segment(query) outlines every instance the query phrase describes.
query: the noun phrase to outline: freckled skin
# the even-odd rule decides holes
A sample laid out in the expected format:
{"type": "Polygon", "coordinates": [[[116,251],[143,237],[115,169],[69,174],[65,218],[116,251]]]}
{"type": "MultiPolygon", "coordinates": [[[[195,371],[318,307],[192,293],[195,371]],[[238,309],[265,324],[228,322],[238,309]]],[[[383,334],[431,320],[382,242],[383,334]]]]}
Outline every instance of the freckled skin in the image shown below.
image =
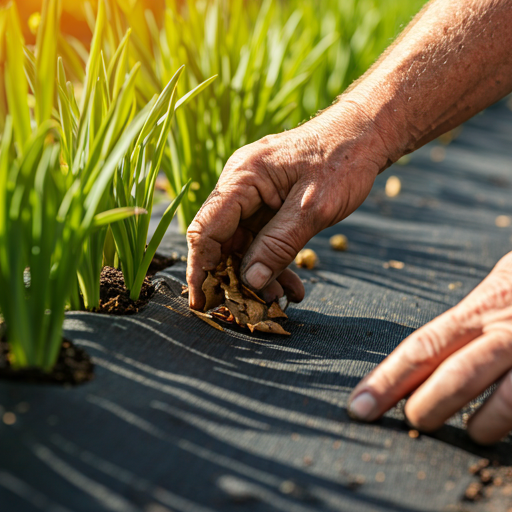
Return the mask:
{"type": "MultiPolygon", "coordinates": [[[[418,15],[369,71],[340,96],[334,105],[300,127],[281,134],[268,136],[235,152],[226,165],[215,190],[204,204],[188,230],[189,260],[187,271],[191,308],[201,309],[205,303],[201,287],[207,269],[215,268],[224,252],[240,248],[247,250],[241,269],[246,284],[246,271],[256,263],[266,266],[272,276],[265,283],[263,293],[284,293],[299,302],[305,294],[300,278],[287,268],[308,241],[321,230],[338,222],[358,208],[367,196],[377,175],[403,156],[458,125],[512,91],[512,0],[432,0],[418,15]]],[[[406,395],[415,390],[406,407],[409,420],[419,428],[434,429],[496,379],[507,374],[498,390],[469,423],[469,431],[475,440],[484,443],[495,441],[512,429],[512,375],[507,373],[512,365],[512,253],[503,258],[485,281],[461,303],[412,335],[355,389],[352,399],[368,391],[374,400],[365,400],[366,420],[374,420],[406,395]]]]}

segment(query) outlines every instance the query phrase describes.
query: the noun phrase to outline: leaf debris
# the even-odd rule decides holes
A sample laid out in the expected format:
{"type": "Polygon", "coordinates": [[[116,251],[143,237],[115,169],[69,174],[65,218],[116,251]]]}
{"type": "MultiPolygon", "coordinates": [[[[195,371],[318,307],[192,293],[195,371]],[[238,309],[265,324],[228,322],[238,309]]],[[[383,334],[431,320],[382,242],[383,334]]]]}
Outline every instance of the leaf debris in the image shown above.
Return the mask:
{"type": "Polygon", "coordinates": [[[224,331],[217,321],[229,324],[236,324],[243,328],[247,328],[252,332],[256,331],[284,335],[291,335],[279,323],[273,320],[279,318],[286,319],[287,316],[276,301],[269,305],[254,292],[241,283],[239,276],[241,256],[236,255],[228,257],[220,263],[214,271],[209,271],[207,277],[202,286],[206,299],[205,307],[203,312],[191,311],[204,321],[219,330],[224,331]]]}

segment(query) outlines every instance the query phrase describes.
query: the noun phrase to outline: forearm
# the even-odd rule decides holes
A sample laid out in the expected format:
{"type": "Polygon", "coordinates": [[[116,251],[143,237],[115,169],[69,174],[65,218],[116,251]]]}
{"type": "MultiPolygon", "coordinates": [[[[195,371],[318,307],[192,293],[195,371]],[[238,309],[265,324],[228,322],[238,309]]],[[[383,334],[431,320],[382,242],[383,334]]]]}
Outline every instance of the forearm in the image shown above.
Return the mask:
{"type": "Polygon", "coordinates": [[[346,118],[346,110],[350,109],[366,120],[362,126],[378,135],[379,150],[387,159],[382,168],[448,130],[458,125],[512,91],[512,0],[434,0],[425,7],[398,39],[366,74],[342,95],[337,103],[316,119],[330,125],[333,135],[344,126],[336,120],[346,118]]]}

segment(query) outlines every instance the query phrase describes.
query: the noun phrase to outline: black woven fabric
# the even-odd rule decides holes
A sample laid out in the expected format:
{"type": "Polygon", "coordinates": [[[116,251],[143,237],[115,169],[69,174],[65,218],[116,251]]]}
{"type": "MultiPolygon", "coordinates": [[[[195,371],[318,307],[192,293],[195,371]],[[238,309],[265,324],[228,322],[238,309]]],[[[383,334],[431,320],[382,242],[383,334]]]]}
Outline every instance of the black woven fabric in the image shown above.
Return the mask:
{"type": "MultiPolygon", "coordinates": [[[[298,272],[306,282],[307,297],[302,304],[288,308],[290,337],[249,336],[238,329],[220,333],[190,314],[180,293],[186,270],[181,263],[157,275],[158,291],[152,303],[137,316],[120,318],[81,313],[67,314],[65,335],[88,350],[96,362],[96,378],[92,383],[73,389],[0,382],[0,411],[16,413],[14,425],[0,424],[0,508],[1,512],[50,511],[96,512],[105,511],[182,512],[241,511],[438,511],[458,503],[472,477],[467,467],[483,455],[512,463],[512,448],[507,441],[491,449],[479,448],[468,440],[459,414],[435,435],[410,438],[399,406],[374,425],[363,425],[347,418],[347,398],[354,385],[412,331],[456,303],[484,277],[500,257],[512,249],[512,227],[495,227],[497,215],[512,215],[512,113],[503,102],[466,124],[460,138],[445,148],[438,141],[417,152],[406,166],[395,166],[378,179],[371,195],[362,208],[348,219],[314,238],[309,245],[321,259],[316,270],[298,272]],[[384,194],[385,180],[391,173],[401,177],[402,193],[392,200],[384,194]],[[331,251],[328,240],[335,232],[347,235],[350,247],[344,254],[331,251]],[[389,260],[404,262],[403,269],[385,265],[389,260]]],[[[163,252],[184,251],[183,237],[170,233],[162,247],[163,252]]]]}

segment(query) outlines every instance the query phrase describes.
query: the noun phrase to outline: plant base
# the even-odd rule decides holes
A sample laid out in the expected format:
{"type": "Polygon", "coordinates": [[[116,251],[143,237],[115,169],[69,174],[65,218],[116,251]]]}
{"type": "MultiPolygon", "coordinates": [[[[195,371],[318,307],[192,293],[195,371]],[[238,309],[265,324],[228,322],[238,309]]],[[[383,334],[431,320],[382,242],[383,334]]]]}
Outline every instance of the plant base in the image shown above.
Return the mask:
{"type": "Polygon", "coordinates": [[[61,350],[56,364],[51,373],[46,373],[38,368],[26,368],[18,370],[12,368],[10,362],[10,352],[8,343],[4,340],[0,341],[0,379],[31,383],[41,383],[54,384],[66,386],[73,386],[85,383],[92,380],[94,376],[93,370],[94,366],[91,361],[90,356],[81,348],[74,345],[70,340],[63,339],[61,350]]]}
{"type": "Polygon", "coordinates": [[[126,288],[123,275],[121,271],[107,266],[103,268],[101,275],[100,294],[100,308],[95,312],[99,313],[117,315],[130,315],[135,314],[148,303],[155,290],[155,289],[149,277],[145,278],[139,299],[136,302],[130,299],[128,290],[126,288]]]}

